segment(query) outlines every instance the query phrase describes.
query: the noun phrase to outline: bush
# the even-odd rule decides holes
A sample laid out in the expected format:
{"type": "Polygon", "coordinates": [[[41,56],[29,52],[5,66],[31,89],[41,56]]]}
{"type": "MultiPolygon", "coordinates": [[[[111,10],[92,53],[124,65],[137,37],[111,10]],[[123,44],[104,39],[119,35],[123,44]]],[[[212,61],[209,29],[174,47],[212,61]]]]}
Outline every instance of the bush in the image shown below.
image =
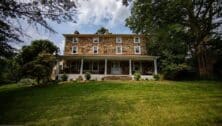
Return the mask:
{"type": "Polygon", "coordinates": [[[141,76],[142,75],[138,72],[135,72],[134,75],[134,79],[138,81],[139,79],[140,81],[141,76]]]}
{"type": "Polygon", "coordinates": [[[37,84],[36,80],[28,78],[23,78],[25,79],[22,79],[17,83],[21,86],[26,86],[37,85],[37,84]]]}
{"type": "Polygon", "coordinates": [[[83,78],[84,77],[80,76],[75,80],[80,81],[84,80],[83,79],[83,78]]]}
{"type": "Polygon", "coordinates": [[[158,74],[154,74],[153,76],[155,80],[160,80],[160,75],[158,74]]]}
{"type": "Polygon", "coordinates": [[[186,64],[178,64],[180,65],[175,64],[171,64],[167,66],[163,69],[164,74],[164,78],[166,79],[173,80],[189,80],[194,79],[198,76],[196,76],[196,71],[195,73],[193,69],[192,71],[192,68],[186,64]]]}
{"type": "Polygon", "coordinates": [[[61,77],[62,82],[63,81],[67,81],[68,80],[68,76],[65,74],[64,73],[61,77]]]}
{"type": "Polygon", "coordinates": [[[85,73],[85,78],[86,80],[90,80],[91,76],[92,75],[88,72],[85,73]]]}

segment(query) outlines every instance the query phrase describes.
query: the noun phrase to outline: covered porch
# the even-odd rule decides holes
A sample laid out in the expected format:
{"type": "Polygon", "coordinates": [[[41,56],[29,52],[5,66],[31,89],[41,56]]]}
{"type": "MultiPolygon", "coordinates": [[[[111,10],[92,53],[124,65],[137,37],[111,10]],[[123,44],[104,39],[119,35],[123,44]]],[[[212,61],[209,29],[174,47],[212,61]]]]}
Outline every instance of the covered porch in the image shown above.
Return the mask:
{"type": "Polygon", "coordinates": [[[101,56],[96,56],[92,55],[94,56],[62,56],[60,57],[60,61],[61,61],[58,67],[59,68],[58,75],[67,74],[69,79],[75,80],[76,78],[80,76],[84,77],[84,74],[87,72],[91,73],[92,79],[100,80],[104,77],[109,76],[128,76],[133,77],[134,72],[139,72],[141,75],[142,79],[147,79],[145,78],[151,79],[155,73],[156,75],[157,73],[157,57],[153,56],[101,56]]]}

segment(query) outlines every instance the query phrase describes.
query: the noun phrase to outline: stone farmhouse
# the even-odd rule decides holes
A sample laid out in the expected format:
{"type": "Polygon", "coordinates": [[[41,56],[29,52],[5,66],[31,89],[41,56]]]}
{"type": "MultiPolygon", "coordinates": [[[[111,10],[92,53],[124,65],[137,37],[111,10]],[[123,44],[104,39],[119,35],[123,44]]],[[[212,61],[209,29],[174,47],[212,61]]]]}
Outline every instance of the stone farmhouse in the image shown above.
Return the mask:
{"type": "Polygon", "coordinates": [[[53,71],[53,75],[54,75],[60,78],[64,73],[68,76],[68,80],[75,80],[81,76],[84,78],[84,74],[87,72],[91,73],[91,79],[97,80],[108,79],[133,79],[133,75],[136,71],[140,73],[142,79],[152,79],[154,74],[157,74],[157,56],[150,56],[147,52],[146,46],[149,44],[146,40],[144,35],[130,34],[64,34],[65,40],[64,54],[61,56],[59,56],[59,60],[58,64],[54,67],[53,71]]]}

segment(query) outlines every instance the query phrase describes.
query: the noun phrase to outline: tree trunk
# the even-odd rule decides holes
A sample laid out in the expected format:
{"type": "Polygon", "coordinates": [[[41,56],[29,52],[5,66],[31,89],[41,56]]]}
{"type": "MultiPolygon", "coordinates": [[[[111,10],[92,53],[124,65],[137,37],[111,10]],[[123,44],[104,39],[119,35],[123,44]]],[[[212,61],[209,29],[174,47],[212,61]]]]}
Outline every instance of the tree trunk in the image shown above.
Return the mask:
{"type": "Polygon", "coordinates": [[[208,68],[210,67],[208,63],[207,58],[206,50],[201,46],[202,47],[199,47],[197,51],[197,55],[195,56],[197,56],[197,60],[198,68],[199,76],[205,78],[205,77],[209,77],[210,75],[210,70],[208,68]]]}

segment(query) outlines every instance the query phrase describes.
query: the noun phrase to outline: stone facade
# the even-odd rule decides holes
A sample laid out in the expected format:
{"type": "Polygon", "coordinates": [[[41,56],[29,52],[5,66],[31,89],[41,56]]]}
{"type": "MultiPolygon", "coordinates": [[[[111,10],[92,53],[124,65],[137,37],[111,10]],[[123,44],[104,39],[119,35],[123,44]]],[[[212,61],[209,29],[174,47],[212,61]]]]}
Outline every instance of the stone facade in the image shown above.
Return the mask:
{"type": "Polygon", "coordinates": [[[103,35],[91,34],[90,35],[84,34],[66,34],[65,37],[65,44],[64,55],[145,55],[147,54],[146,45],[147,44],[146,41],[145,37],[143,35],[127,34],[107,34],[103,35]],[[121,46],[122,48],[122,52],[121,54],[117,54],[116,51],[117,46],[121,46]],[[135,46],[139,46],[140,48],[140,53],[136,54],[135,51],[135,46]],[[75,46],[78,48],[76,54],[73,54],[72,50],[73,46],[75,46]],[[93,48],[94,46],[98,47],[98,53],[96,54],[94,53],[93,48]],[[99,42],[97,43],[93,42],[93,38],[99,38],[99,42]],[[121,38],[122,40],[122,42],[121,43],[117,43],[116,40],[117,38],[121,38]],[[135,43],[134,40],[135,38],[139,38],[140,42],[139,43],[135,43]],[[73,42],[74,37],[75,38],[77,39],[77,42],[73,42]]]}

